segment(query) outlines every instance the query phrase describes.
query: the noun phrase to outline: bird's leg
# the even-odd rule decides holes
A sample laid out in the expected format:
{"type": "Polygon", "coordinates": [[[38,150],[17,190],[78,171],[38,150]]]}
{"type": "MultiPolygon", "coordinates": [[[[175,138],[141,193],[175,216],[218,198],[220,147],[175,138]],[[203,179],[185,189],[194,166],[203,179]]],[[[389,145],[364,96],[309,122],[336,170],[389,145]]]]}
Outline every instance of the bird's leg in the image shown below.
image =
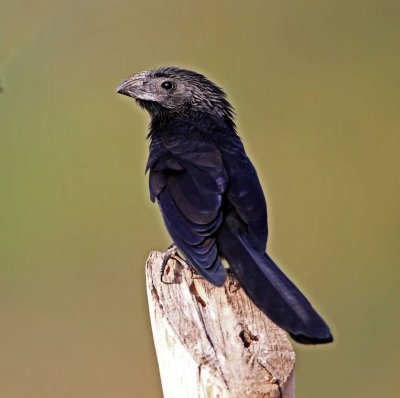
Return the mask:
{"type": "Polygon", "coordinates": [[[163,274],[164,276],[165,269],[168,263],[168,262],[177,251],[177,248],[173,242],[171,245],[169,245],[165,252],[162,255],[162,262],[160,272],[160,279],[162,283],[167,283],[163,281],[163,274]]]}
{"type": "Polygon", "coordinates": [[[237,292],[240,288],[239,280],[235,279],[235,276],[231,268],[227,268],[226,270],[228,275],[229,281],[229,285],[228,287],[229,293],[233,294],[237,292]]]}
{"type": "Polygon", "coordinates": [[[180,263],[182,265],[186,265],[185,260],[180,257],[179,254],[177,246],[173,243],[166,248],[166,250],[162,255],[162,262],[160,272],[160,279],[162,283],[169,284],[174,282],[165,282],[163,278],[165,270],[169,260],[172,258],[173,259],[180,263]]]}

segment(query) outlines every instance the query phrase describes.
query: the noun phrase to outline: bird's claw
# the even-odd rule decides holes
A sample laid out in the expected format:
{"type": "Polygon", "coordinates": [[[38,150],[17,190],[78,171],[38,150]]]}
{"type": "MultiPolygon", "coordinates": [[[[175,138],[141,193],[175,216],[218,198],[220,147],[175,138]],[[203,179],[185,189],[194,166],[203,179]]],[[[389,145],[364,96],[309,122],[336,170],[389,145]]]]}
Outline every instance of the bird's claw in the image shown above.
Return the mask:
{"type": "Polygon", "coordinates": [[[162,255],[162,262],[160,270],[160,279],[162,283],[168,284],[172,284],[175,282],[173,281],[165,281],[163,277],[164,277],[164,273],[168,274],[169,272],[169,265],[167,269],[167,267],[169,260],[172,259],[176,261],[183,266],[184,264],[185,266],[185,262],[179,255],[178,249],[175,244],[171,244],[167,249],[162,255]]]}
{"type": "Polygon", "coordinates": [[[234,274],[230,268],[227,269],[227,270],[229,281],[228,289],[229,293],[233,294],[237,292],[240,288],[240,285],[238,280],[236,279],[234,274]]]}

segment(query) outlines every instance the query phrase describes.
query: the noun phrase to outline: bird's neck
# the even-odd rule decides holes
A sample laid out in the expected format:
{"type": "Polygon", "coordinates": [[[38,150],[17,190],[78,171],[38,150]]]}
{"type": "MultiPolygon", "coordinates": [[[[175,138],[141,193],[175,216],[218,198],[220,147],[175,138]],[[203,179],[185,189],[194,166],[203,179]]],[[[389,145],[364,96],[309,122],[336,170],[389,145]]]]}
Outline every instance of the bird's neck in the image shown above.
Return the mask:
{"type": "Polygon", "coordinates": [[[227,133],[231,132],[236,135],[236,127],[232,117],[221,114],[217,114],[211,111],[187,109],[185,111],[175,112],[163,109],[164,111],[158,109],[155,111],[149,111],[151,119],[149,130],[148,138],[152,138],[156,132],[168,130],[168,127],[174,128],[174,125],[184,123],[202,125],[203,128],[208,125],[212,131],[213,130],[218,129],[227,133]]]}

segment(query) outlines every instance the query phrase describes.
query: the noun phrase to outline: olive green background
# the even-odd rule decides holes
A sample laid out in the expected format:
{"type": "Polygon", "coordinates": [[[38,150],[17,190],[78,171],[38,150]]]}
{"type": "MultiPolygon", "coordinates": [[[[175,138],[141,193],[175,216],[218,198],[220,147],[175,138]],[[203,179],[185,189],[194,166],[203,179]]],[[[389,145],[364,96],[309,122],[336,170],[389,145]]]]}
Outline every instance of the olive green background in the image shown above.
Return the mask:
{"type": "Polygon", "coordinates": [[[310,298],[330,324],[336,339],[333,345],[307,348],[297,344],[297,398],[395,396],[398,385],[400,322],[399,318],[400,146],[400,3],[394,0],[310,1],[209,1],[0,0],[0,290],[0,398],[162,397],[150,330],[144,285],[144,263],[150,250],[162,250],[170,243],[156,206],[149,202],[145,175],[147,115],[128,98],[116,95],[115,87],[130,74],[163,65],[176,65],[201,71],[224,88],[237,111],[238,129],[257,168],[268,199],[270,218],[269,252],[310,298]]]}

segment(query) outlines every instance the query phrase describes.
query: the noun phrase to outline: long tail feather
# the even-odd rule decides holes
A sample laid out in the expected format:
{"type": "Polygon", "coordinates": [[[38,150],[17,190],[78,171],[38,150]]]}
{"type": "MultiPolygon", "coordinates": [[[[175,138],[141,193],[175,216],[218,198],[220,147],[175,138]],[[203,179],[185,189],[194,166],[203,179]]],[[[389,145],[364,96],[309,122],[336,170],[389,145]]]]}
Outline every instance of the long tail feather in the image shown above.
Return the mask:
{"type": "Polygon", "coordinates": [[[218,244],[224,257],[226,257],[234,273],[244,290],[257,306],[273,321],[278,325],[289,332],[292,337],[297,341],[304,344],[316,344],[332,342],[333,338],[327,325],[296,286],[292,283],[267,254],[262,253],[251,244],[251,239],[233,223],[226,220],[219,232],[218,244]]]}

